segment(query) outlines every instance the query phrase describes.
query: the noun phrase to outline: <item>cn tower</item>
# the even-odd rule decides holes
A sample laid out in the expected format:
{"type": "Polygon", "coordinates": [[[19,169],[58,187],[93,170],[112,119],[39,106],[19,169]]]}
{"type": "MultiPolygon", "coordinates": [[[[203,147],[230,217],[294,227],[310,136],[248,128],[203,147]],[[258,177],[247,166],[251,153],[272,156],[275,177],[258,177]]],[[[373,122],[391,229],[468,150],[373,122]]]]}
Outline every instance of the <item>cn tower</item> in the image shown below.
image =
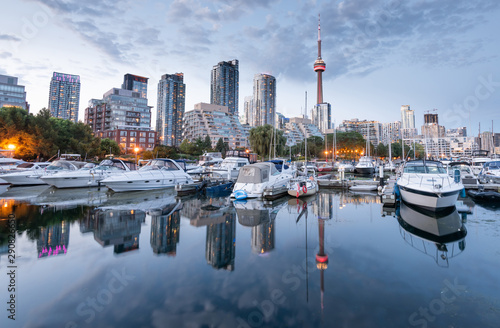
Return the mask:
{"type": "Polygon", "coordinates": [[[317,104],[319,104],[323,103],[323,98],[322,77],[322,72],[324,72],[326,68],[326,64],[321,57],[321,43],[320,30],[321,32],[320,25],[320,17],[318,14],[318,57],[314,63],[314,71],[317,72],[317,104]]]}

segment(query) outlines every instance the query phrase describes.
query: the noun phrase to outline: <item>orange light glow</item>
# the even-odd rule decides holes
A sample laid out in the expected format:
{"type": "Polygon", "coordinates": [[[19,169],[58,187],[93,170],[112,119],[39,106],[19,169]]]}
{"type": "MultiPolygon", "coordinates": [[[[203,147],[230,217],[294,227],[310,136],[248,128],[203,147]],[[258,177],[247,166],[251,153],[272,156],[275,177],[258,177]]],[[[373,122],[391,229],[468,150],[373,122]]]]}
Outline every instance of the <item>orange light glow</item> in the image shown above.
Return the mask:
{"type": "Polygon", "coordinates": [[[13,150],[17,147],[16,146],[12,144],[9,144],[7,147],[8,149],[13,150]]]}

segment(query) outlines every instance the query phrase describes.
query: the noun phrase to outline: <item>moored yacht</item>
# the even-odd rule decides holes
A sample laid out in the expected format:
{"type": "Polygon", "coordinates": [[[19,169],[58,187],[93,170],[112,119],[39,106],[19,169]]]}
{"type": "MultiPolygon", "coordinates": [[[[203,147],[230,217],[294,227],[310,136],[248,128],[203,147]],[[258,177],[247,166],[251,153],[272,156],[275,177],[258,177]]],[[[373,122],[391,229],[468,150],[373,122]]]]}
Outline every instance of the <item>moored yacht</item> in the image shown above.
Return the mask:
{"type": "Polygon", "coordinates": [[[493,160],[485,163],[479,174],[479,180],[483,183],[500,183],[500,161],[498,160],[493,160]]]}
{"type": "Polygon", "coordinates": [[[146,190],[173,187],[178,184],[186,184],[193,183],[193,180],[190,175],[183,170],[180,165],[171,159],[164,158],[162,159],[156,159],[152,160],[146,165],[139,170],[127,172],[111,176],[101,180],[101,185],[105,185],[110,189],[116,192],[119,192],[133,190],[146,190]]]}
{"type": "Polygon", "coordinates": [[[236,179],[238,176],[240,169],[246,165],[250,164],[248,158],[240,157],[236,157],[230,156],[232,157],[226,157],[222,162],[219,167],[208,168],[206,172],[211,172],[215,176],[219,176],[225,178],[229,180],[236,179]]]}
{"type": "Polygon", "coordinates": [[[42,174],[46,168],[52,163],[48,162],[35,162],[31,163],[27,162],[21,164],[17,166],[15,170],[9,171],[9,173],[4,174],[0,176],[2,179],[14,186],[25,185],[30,185],[45,184],[44,182],[38,179],[35,180],[31,179],[31,176],[38,173],[42,174]]]}
{"type": "Polygon", "coordinates": [[[51,175],[42,176],[41,178],[44,182],[57,188],[67,188],[90,187],[99,186],[102,180],[110,176],[136,170],[136,165],[134,162],[119,160],[121,159],[104,159],[97,167],[91,167],[87,166],[75,171],[71,171],[61,172],[51,175]]]}
{"type": "Polygon", "coordinates": [[[405,163],[400,177],[396,182],[401,194],[402,200],[412,205],[427,208],[431,210],[437,210],[455,206],[457,200],[459,195],[464,189],[463,184],[448,175],[441,162],[436,161],[414,160],[405,163]]]}
{"type": "Polygon", "coordinates": [[[260,163],[257,163],[246,165],[239,170],[239,174],[231,195],[232,198],[240,199],[251,198],[261,198],[265,189],[268,188],[274,188],[285,187],[292,178],[292,174],[287,170],[283,169],[281,172],[276,168],[276,164],[272,162],[264,162],[260,163]]]}
{"type": "Polygon", "coordinates": [[[361,174],[373,174],[375,171],[375,167],[373,163],[372,158],[368,156],[361,156],[358,163],[356,164],[355,168],[355,172],[361,174]]]}
{"type": "Polygon", "coordinates": [[[29,171],[23,171],[11,172],[13,173],[5,176],[12,183],[16,185],[41,185],[47,183],[40,179],[43,176],[50,176],[59,172],[66,171],[74,171],[78,170],[88,163],[77,161],[63,159],[59,159],[54,161],[49,165],[42,169],[36,169],[29,171]]]}

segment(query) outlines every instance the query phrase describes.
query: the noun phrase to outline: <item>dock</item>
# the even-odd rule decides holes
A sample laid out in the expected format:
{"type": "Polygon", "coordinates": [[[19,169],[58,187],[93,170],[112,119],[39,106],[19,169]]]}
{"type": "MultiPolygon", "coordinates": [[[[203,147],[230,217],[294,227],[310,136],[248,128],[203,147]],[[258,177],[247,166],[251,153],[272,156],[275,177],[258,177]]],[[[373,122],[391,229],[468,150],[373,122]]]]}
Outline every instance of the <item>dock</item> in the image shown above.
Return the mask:
{"type": "Polygon", "coordinates": [[[266,188],[263,192],[263,193],[262,197],[267,200],[275,200],[284,196],[288,194],[288,187],[286,186],[280,186],[282,187],[272,188],[266,188]]]}

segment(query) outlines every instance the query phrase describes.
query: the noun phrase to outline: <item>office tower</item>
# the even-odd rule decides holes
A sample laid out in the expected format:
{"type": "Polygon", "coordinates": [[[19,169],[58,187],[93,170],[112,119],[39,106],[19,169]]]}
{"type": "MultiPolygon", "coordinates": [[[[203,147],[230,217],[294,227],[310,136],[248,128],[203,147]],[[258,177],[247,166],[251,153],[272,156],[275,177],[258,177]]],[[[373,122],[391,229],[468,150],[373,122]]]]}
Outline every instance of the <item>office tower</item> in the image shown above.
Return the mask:
{"type": "Polygon", "coordinates": [[[239,61],[235,59],[229,62],[220,62],[213,67],[211,74],[211,99],[210,103],[215,105],[228,106],[230,114],[238,114],[239,84],[239,61]]]}
{"type": "Polygon", "coordinates": [[[182,142],[182,124],[185,108],[185,85],[183,82],[183,73],[178,73],[174,74],[164,74],[158,84],[157,111],[157,124],[156,128],[161,144],[165,145],[178,147],[182,142]]]}
{"type": "Polygon", "coordinates": [[[415,127],[415,121],[414,110],[410,110],[410,105],[402,105],[401,108],[401,129],[414,129],[415,127]]]}
{"type": "Polygon", "coordinates": [[[80,76],[54,72],[50,83],[49,102],[49,109],[53,117],[55,117],[70,120],[76,123],[78,120],[79,103],[80,93],[80,76]]]}
{"type": "Polygon", "coordinates": [[[122,85],[122,89],[133,91],[139,93],[141,98],[147,98],[147,88],[148,78],[143,77],[127,73],[127,74],[124,75],[124,81],[122,85]]]}
{"type": "Polygon", "coordinates": [[[18,85],[18,78],[12,76],[0,75],[0,107],[16,107],[24,109],[29,110],[29,106],[26,101],[26,97],[25,86],[18,85]]]}
{"type": "Polygon", "coordinates": [[[223,269],[229,271],[234,271],[235,255],[235,244],[236,222],[235,213],[232,213],[230,217],[226,218],[225,223],[213,224],[207,226],[206,237],[206,261],[216,269],[223,269]]]}
{"type": "Polygon", "coordinates": [[[268,74],[256,74],[254,77],[253,92],[254,106],[254,116],[255,126],[261,126],[267,124],[275,126],[276,102],[276,78],[268,74]]]}

